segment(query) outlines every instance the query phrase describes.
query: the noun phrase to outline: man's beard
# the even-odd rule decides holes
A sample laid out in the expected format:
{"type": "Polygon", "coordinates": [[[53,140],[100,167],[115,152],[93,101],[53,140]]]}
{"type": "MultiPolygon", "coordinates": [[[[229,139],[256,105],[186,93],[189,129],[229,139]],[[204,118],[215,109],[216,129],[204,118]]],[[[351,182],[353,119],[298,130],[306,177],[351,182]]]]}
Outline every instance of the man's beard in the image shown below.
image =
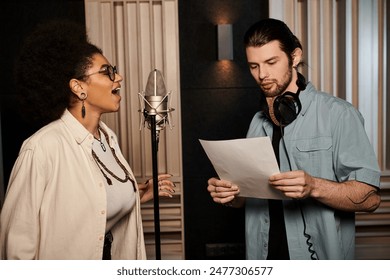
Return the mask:
{"type": "Polygon", "coordinates": [[[260,83],[260,87],[262,91],[266,97],[274,97],[280,95],[285,92],[292,80],[292,71],[290,67],[284,76],[281,84],[280,84],[275,80],[269,80],[272,81],[274,83],[276,83],[276,89],[272,90],[273,89],[268,90],[263,88],[261,84],[260,83]]]}

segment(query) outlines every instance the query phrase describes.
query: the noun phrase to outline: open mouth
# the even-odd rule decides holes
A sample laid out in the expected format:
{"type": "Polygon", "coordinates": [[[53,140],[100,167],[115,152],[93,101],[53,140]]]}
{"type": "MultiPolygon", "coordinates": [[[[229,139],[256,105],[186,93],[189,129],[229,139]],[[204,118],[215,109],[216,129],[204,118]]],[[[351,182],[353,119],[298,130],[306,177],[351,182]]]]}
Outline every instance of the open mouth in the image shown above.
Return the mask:
{"type": "Polygon", "coordinates": [[[119,94],[121,88],[119,87],[112,90],[113,95],[114,94],[119,94]]]}

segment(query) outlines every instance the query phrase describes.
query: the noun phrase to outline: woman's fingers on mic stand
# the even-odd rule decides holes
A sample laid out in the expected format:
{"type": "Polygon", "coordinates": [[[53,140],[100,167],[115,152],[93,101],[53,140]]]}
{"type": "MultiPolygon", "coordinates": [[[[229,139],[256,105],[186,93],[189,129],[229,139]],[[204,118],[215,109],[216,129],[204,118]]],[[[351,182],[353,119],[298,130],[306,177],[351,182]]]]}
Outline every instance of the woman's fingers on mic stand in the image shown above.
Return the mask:
{"type": "Polygon", "coordinates": [[[162,174],[158,176],[159,195],[161,197],[168,197],[172,198],[175,192],[174,187],[175,189],[175,184],[170,180],[168,179],[172,177],[172,175],[170,174],[162,174]]]}

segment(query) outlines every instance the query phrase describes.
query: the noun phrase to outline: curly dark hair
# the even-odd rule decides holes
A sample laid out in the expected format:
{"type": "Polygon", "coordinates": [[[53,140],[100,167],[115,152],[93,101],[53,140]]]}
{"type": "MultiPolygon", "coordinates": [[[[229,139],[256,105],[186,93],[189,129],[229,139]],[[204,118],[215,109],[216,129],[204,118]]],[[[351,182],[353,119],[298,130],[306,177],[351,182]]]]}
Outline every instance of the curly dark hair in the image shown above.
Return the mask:
{"type": "Polygon", "coordinates": [[[69,85],[69,81],[73,78],[82,77],[91,66],[93,54],[102,53],[101,49],[90,43],[84,26],[68,20],[53,20],[38,25],[34,31],[27,37],[21,49],[19,56],[16,61],[15,70],[15,74],[16,90],[19,98],[21,111],[28,121],[32,122],[36,125],[41,126],[61,117],[65,109],[69,107],[76,97],[71,91],[69,85]]]}

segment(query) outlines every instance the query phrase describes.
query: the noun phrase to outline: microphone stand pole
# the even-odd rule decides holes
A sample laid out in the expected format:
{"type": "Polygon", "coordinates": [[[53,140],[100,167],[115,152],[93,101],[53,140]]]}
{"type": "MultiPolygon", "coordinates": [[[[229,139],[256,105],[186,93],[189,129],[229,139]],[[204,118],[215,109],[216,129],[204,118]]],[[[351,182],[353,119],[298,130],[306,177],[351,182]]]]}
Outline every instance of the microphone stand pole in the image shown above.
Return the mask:
{"type": "Polygon", "coordinates": [[[161,260],[160,227],[159,203],[158,168],[157,151],[158,153],[158,138],[156,126],[156,115],[150,115],[151,123],[151,129],[152,151],[152,158],[153,180],[153,186],[154,208],[154,215],[155,237],[155,242],[156,260],[161,260]]]}

